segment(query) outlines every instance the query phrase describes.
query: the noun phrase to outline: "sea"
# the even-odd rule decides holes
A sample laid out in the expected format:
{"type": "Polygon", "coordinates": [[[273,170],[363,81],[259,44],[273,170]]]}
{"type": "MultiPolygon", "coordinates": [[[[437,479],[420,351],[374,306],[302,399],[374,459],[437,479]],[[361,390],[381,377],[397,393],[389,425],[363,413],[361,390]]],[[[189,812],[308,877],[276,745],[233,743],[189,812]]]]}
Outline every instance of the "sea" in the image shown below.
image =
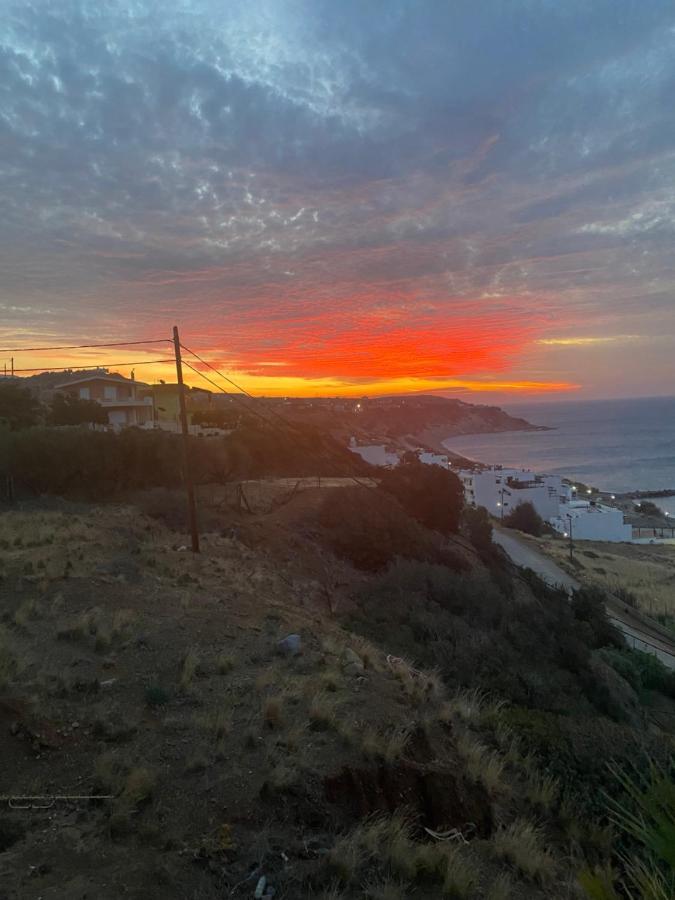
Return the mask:
{"type": "MultiPolygon", "coordinates": [[[[552,473],[582,481],[599,489],[618,493],[639,490],[675,489],[675,397],[572,402],[509,404],[502,407],[509,413],[524,418],[532,424],[551,427],[550,431],[520,431],[456,436],[443,442],[448,449],[484,463],[526,467],[536,471],[552,473]]],[[[653,501],[675,516],[675,496],[653,501]]]]}

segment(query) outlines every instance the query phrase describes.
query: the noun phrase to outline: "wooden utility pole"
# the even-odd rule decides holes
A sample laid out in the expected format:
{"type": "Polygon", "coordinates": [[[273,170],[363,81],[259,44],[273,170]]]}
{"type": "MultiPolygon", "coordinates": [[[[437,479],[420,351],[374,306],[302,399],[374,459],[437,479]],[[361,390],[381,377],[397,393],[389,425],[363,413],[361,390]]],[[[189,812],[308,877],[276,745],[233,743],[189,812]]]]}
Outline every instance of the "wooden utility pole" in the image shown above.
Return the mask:
{"type": "Polygon", "coordinates": [[[188,509],[192,546],[192,550],[195,554],[200,552],[194,488],[190,466],[189,453],[189,435],[184,384],[182,370],[181,348],[179,336],[178,327],[173,326],[173,337],[179,398],[179,402],[182,432],[183,456],[183,477],[187,495],[188,509]]]}

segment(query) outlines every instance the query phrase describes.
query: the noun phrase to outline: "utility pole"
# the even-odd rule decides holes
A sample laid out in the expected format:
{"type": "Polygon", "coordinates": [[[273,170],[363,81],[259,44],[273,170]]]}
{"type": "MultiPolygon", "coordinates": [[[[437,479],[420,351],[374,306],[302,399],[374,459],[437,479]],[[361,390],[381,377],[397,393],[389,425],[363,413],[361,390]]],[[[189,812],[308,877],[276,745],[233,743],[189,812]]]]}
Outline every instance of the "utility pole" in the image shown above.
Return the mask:
{"type": "Polygon", "coordinates": [[[11,376],[14,377],[14,359],[12,356],[10,361],[11,363],[11,376]]]}
{"type": "Polygon", "coordinates": [[[188,510],[192,544],[192,552],[196,553],[200,552],[194,488],[189,458],[189,436],[184,384],[182,370],[181,348],[179,336],[178,327],[173,326],[173,337],[179,397],[179,401],[182,432],[183,456],[183,476],[187,494],[188,510]]]}
{"type": "Polygon", "coordinates": [[[570,562],[574,562],[574,558],[573,554],[574,550],[573,537],[573,521],[572,517],[568,513],[569,527],[569,552],[570,562]]]}

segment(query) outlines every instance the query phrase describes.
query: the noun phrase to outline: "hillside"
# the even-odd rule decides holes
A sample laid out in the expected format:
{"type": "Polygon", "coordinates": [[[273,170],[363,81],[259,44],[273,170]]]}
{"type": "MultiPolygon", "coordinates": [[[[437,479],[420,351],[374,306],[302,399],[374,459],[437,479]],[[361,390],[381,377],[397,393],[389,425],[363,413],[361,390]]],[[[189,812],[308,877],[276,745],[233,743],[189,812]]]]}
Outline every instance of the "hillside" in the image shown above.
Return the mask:
{"type": "Polygon", "coordinates": [[[451,436],[461,434],[523,430],[541,430],[541,426],[535,426],[523,419],[511,416],[498,407],[473,404],[458,400],[429,395],[405,396],[368,399],[353,402],[320,400],[290,402],[284,413],[300,421],[310,422],[343,442],[354,436],[362,442],[384,443],[401,448],[426,446],[445,453],[441,442],[451,436]]]}
{"type": "Polygon", "coordinates": [[[343,492],[350,491],[353,525],[381,503],[372,490],[346,481],[290,494],[283,506],[271,500],[246,514],[204,493],[200,515],[209,523],[199,558],[184,550],[188,539],[133,506],[75,506],[58,501],[3,513],[0,523],[2,625],[0,635],[0,794],[58,796],[52,806],[0,811],[0,874],[7,899],[252,897],[262,875],[280,898],[489,898],[577,898],[576,873],[584,861],[606,861],[611,841],[603,815],[602,789],[611,783],[604,763],[611,755],[634,760],[641,748],[662,759],[672,747],[673,702],[651,690],[648,704],[604,659],[600,647],[616,640],[598,607],[570,604],[535,581],[520,578],[494,549],[477,550],[461,535],[439,544],[438,536],[400,518],[415,537],[402,552],[411,558],[375,572],[358,570],[332,552],[333,536],[322,523],[343,492]],[[278,644],[290,635],[300,636],[298,656],[278,644]]]}

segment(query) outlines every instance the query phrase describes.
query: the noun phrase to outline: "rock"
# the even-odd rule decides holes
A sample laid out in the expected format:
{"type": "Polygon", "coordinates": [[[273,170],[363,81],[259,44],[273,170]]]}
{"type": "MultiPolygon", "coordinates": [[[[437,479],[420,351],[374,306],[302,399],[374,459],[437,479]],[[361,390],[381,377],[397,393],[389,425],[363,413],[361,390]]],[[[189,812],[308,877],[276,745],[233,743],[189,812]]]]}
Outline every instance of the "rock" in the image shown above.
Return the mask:
{"type": "Polygon", "coordinates": [[[277,649],[282,655],[289,656],[298,656],[302,651],[302,647],[301,636],[298,634],[291,634],[277,642],[277,649]]]}
{"type": "Polygon", "coordinates": [[[266,878],[264,875],[259,878],[254,893],[255,900],[260,900],[263,896],[267,882],[266,878]]]}

